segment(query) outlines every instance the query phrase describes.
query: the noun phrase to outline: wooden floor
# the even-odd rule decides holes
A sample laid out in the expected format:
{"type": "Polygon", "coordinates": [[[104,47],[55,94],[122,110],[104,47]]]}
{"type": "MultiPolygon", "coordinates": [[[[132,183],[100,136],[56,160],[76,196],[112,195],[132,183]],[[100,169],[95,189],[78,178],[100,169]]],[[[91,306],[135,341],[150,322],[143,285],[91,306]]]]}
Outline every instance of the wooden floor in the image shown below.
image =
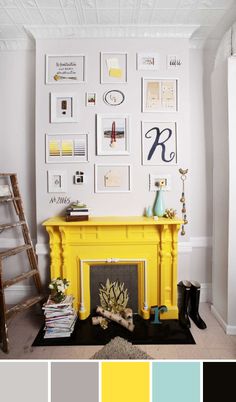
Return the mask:
{"type": "MultiPolygon", "coordinates": [[[[201,303],[201,314],[208,326],[206,330],[200,330],[192,323],[191,331],[196,342],[196,345],[140,345],[140,348],[145,351],[154,359],[226,359],[236,359],[236,336],[232,336],[226,335],[224,331],[213,316],[210,310],[210,305],[206,303],[201,303]]],[[[42,324],[42,317],[37,307],[33,308],[15,317],[9,324],[10,353],[7,355],[0,350],[0,359],[46,359],[50,360],[59,359],[90,359],[92,355],[102,347],[100,346],[78,346],[56,347],[31,347],[32,343],[42,324]]]]}

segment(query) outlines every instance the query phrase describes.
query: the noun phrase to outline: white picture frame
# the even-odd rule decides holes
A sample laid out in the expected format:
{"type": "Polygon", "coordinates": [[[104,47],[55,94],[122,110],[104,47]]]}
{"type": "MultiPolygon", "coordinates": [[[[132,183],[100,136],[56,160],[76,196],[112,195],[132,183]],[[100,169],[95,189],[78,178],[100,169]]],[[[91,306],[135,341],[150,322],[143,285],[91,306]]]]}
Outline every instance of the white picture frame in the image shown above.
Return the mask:
{"type": "Polygon", "coordinates": [[[182,60],[181,56],[177,55],[167,55],[166,60],[167,65],[167,69],[171,69],[175,70],[181,68],[183,64],[183,60],[182,60]]]}
{"type": "Polygon", "coordinates": [[[95,92],[86,92],[86,106],[88,107],[92,107],[96,106],[97,102],[97,93],[95,92]]]}
{"type": "Polygon", "coordinates": [[[157,70],[159,66],[159,54],[157,53],[150,52],[148,53],[137,53],[137,70],[157,70]]]}
{"type": "Polygon", "coordinates": [[[78,122],[79,111],[78,108],[78,97],[76,93],[50,93],[50,123],[69,123],[78,122]]]}
{"type": "Polygon", "coordinates": [[[45,159],[46,163],[84,163],[88,162],[88,134],[74,133],[75,134],[63,133],[58,134],[45,134],[45,159]]]}
{"type": "Polygon", "coordinates": [[[130,116],[127,114],[97,114],[97,128],[96,132],[97,146],[97,155],[130,155],[130,116]]]}
{"type": "Polygon", "coordinates": [[[101,84],[120,84],[127,83],[128,78],[127,75],[127,62],[128,54],[124,52],[100,52],[100,80],[101,84]]]}
{"type": "Polygon", "coordinates": [[[155,166],[162,165],[177,165],[178,160],[177,147],[177,126],[176,122],[158,122],[142,121],[142,164],[155,166]]]}
{"type": "Polygon", "coordinates": [[[174,112],[178,111],[178,80],[175,78],[154,78],[142,77],[142,112],[174,112]]]}
{"type": "Polygon", "coordinates": [[[64,55],[60,55],[46,54],[46,66],[45,70],[46,72],[46,76],[45,80],[46,84],[55,84],[59,85],[64,84],[76,84],[85,82],[85,55],[81,54],[64,55]]]}
{"type": "Polygon", "coordinates": [[[114,164],[95,164],[95,193],[124,193],[131,192],[131,164],[114,164]]]}
{"type": "Polygon", "coordinates": [[[67,184],[66,175],[66,171],[58,170],[48,170],[47,173],[47,192],[50,193],[65,193],[67,190],[67,184]]]}

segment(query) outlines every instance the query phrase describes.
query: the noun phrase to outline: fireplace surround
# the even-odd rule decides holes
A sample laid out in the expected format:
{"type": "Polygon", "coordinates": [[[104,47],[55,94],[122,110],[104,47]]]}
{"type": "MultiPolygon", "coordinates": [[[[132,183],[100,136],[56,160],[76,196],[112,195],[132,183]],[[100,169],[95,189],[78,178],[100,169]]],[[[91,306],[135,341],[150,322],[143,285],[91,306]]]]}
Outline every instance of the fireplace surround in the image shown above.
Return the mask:
{"type": "Polygon", "coordinates": [[[133,264],[137,266],[138,278],[138,312],[145,319],[150,318],[150,307],[156,305],[166,305],[169,310],[161,315],[161,319],[178,319],[177,296],[177,268],[178,246],[178,233],[182,221],[178,219],[159,218],[157,221],[152,218],[134,217],[92,217],[89,221],[67,222],[62,216],[49,219],[43,223],[49,235],[51,264],[50,269],[51,277],[66,277],[71,283],[69,291],[75,297],[74,306],[78,312],[80,319],[85,319],[91,314],[90,303],[90,266],[97,266],[106,264],[115,265],[133,264]]]}

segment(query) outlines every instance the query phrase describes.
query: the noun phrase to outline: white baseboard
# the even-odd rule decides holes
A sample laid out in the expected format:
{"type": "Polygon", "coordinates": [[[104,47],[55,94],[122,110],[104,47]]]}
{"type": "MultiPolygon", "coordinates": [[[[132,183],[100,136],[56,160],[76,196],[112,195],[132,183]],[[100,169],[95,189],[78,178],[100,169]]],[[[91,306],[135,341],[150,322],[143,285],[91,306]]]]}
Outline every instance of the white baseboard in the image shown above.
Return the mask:
{"type": "Polygon", "coordinates": [[[35,287],[28,285],[15,285],[11,286],[5,290],[5,295],[7,304],[11,304],[13,305],[18,303],[25,298],[32,296],[33,292],[35,292],[35,287]]]}
{"type": "Polygon", "coordinates": [[[224,320],[217,310],[214,306],[215,305],[211,305],[211,311],[214,316],[222,327],[227,335],[236,335],[236,326],[228,325],[224,320]]]}

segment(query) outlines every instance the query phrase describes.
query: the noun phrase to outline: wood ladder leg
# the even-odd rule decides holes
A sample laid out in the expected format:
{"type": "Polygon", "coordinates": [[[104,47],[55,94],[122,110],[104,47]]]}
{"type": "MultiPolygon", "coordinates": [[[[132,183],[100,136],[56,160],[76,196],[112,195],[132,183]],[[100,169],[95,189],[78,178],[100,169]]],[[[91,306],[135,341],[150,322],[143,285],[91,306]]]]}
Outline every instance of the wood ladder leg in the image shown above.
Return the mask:
{"type": "Polygon", "coordinates": [[[9,353],[9,346],[8,331],[6,315],[6,308],[5,301],[3,284],[2,277],[2,260],[0,257],[0,341],[2,342],[2,346],[3,352],[8,353],[9,353]]]}

